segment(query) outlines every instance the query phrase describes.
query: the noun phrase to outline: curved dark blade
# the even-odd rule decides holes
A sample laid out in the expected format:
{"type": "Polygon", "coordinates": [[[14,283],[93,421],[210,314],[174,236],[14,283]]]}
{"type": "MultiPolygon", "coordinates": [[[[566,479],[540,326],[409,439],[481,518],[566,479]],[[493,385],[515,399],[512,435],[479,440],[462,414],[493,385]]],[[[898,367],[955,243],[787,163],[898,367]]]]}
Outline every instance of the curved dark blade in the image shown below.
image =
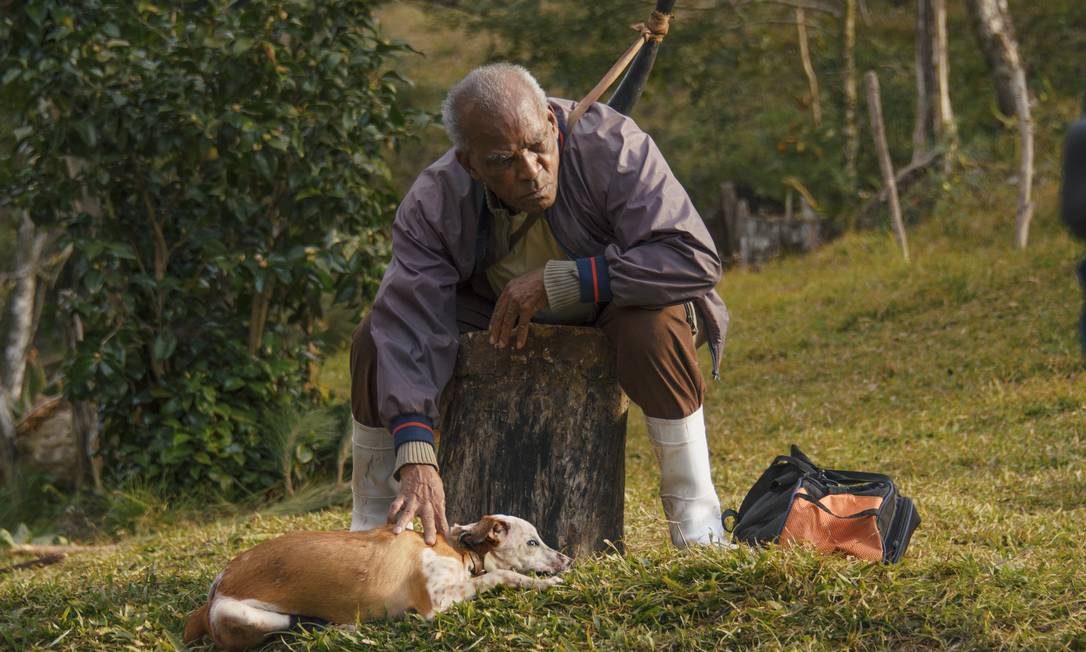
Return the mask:
{"type": "MultiPolygon", "coordinates": [[[[640,97],[653,66],[659,47],[659,42],[649,41],[640,50],[613,95],[608,101],[609,106],[622,113],[628,115],[640,97]]],[[[656,11],[670,14],[677,0],[656,0],[656,11]]]]}

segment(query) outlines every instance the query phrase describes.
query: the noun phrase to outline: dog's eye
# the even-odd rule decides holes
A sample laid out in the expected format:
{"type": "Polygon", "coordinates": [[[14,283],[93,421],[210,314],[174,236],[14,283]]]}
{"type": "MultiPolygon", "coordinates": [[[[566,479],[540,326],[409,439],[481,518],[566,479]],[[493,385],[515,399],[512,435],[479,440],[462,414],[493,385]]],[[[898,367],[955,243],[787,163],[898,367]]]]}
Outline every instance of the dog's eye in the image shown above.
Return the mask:
{"type": "Polygon", "coordinates": [[[526,545],[533,546],[538,546],[540,545],[538,541],[533,539],[534,540],[529,540],[526,545]]]}

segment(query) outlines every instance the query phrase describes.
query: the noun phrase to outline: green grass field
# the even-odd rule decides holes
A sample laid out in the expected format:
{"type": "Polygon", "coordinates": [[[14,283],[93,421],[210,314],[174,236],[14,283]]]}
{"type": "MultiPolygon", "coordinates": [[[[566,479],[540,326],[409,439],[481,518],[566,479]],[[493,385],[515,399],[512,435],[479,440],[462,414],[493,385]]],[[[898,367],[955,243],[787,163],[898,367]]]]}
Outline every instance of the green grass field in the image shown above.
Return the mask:
{"type": "MultiPolygon", "coordinates": [[[[652,456],[639,415],[632,415],[627,458],[627,556],[583,560],[565,586],[539,593],[502,590],[427,622],[419,618],[363,625],[354,634],[335,631],[292,634],[271,643],[270,649],[718,649],[722,648],[865,649],[1086,649],[1086,391],[1086,377],[1073,335],[1080,298],[1071,270],[1081,251],[1056,224],[1053,183],[1043,184],[1032,245],[1024,254],[1011,249],[1013,187],[988,177],[938,200],[931,218],[911,230],[914,264],[905,266],[887,233],[852,234],[814,254],[728,275],[721,288],[734,316],[721,382],[711,383],[707,403],[715,479],[725,505],[735,505],[770,460],[794,442],[825,466],[886,472],[917,502],[923,521],[902,564],[891,567],[821,556],[801,550],[675,551],[666,545],[652,456]]],[[[111,551],[77,554],[55,566],[0,575],[0,649],[179,649],[183,615],[201,603],[211,580],[231,556],[257,542],[287,530],[346,528],[346,503],[334,509],[294,516],[258,514],[229,506],[153,505],[145,519],[111,551]]]]}

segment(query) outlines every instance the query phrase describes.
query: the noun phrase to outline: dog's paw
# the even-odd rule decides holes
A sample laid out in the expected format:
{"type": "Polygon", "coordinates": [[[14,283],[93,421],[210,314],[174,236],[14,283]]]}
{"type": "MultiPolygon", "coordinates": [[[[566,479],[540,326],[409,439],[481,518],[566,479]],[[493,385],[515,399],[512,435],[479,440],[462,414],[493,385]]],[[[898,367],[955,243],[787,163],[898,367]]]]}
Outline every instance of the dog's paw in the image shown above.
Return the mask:
{"type": "Polygon", "coordinates": [[[565,582],[563,578],[559,576],[552,576],[542,580],[543,585],[546,587],[550,587],[558,585],[564,584],[565,582]]]}

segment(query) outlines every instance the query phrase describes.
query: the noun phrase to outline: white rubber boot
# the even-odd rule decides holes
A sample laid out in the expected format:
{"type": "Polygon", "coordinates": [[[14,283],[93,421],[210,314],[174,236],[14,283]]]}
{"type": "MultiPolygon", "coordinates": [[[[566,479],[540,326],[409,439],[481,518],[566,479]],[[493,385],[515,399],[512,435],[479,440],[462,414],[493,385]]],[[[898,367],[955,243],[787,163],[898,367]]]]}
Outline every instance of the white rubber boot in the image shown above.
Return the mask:
{"type": "Polygon", "coordinates": [[[710,474],[709,456],[702,407],[683,419],[666,419],[646,417],[647,428],[660,468],[660,491],[664,512],[669,524],[669,532],[673,544],[681,548],[693,545],[707,545],[716,544],[731,547],[723,531],[719,501],[710,474]]]}
{"type": "Polygon", "coordinates": [[[352,484],[353,507],[350,531],[369,530],[387,523],[389,509],[398,492],[399,482],[393,478],[396,457],[393,438],[387,429],[368,427],[353,420],[352,484]]]}

